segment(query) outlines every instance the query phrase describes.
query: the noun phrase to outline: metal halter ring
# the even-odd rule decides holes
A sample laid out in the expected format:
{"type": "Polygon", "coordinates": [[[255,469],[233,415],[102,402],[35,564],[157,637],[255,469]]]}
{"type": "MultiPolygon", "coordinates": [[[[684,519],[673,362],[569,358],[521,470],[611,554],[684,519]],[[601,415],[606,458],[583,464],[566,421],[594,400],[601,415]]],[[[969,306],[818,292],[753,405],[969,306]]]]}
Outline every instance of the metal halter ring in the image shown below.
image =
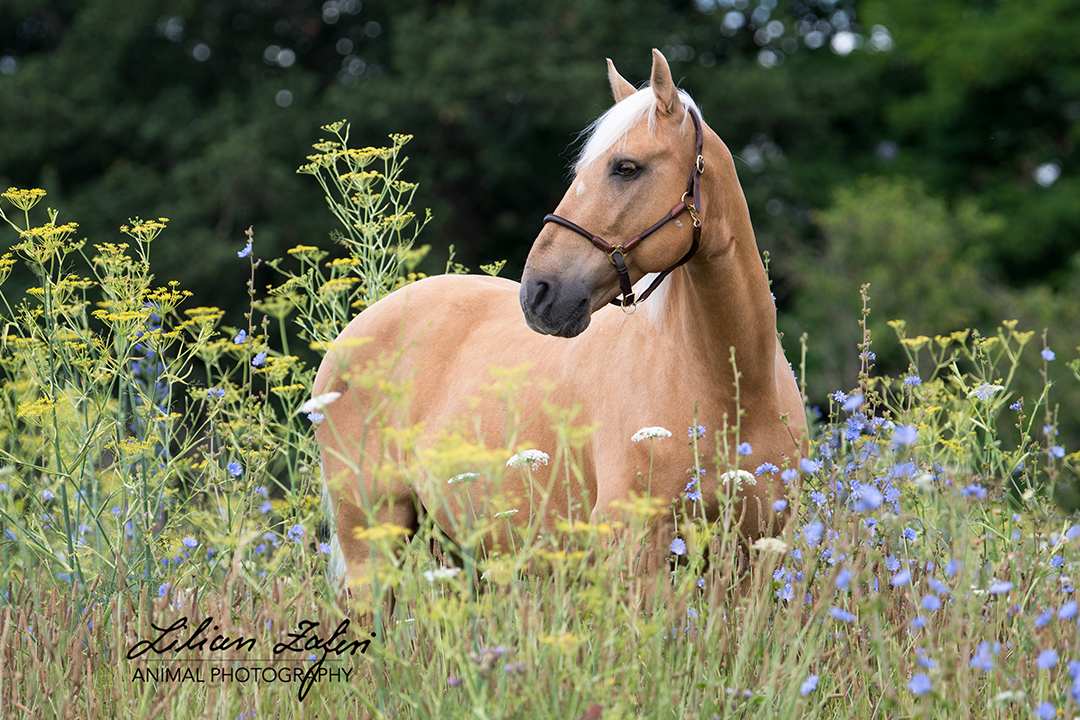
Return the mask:
{"type": "Polygon", "coordinates": [[[616,262],[614,258],[615,253],[619,253],[622,257],[624,261],[628,254],[624,248],[621,244],[613,247],[607,254],[608,260],[614,266],[618,267],[616,262]]]}

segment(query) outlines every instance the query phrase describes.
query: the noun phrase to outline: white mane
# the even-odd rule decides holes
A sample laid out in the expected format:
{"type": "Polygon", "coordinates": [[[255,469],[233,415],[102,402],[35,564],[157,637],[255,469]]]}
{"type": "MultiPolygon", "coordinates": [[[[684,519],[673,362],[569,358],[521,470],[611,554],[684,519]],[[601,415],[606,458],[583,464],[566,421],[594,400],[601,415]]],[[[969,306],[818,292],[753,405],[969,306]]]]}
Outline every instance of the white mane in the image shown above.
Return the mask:
{"type": "MultiPolygon", "coordinates": [[[[575,164],[576,171],[585,168],[624,138],[627,133],[647,116],[650,130],[655,126],[657,106],[656,96],[650,87],[645,87],[611,107],[588,127],[582,133],[586,141],[575,164]]],[[[685,108],[692,108],[700,113],[697,106],[686,91],[679,90],[678,94],[685,108]]],[[[684,114],[684,131],[686,119],[684,114]]]]}

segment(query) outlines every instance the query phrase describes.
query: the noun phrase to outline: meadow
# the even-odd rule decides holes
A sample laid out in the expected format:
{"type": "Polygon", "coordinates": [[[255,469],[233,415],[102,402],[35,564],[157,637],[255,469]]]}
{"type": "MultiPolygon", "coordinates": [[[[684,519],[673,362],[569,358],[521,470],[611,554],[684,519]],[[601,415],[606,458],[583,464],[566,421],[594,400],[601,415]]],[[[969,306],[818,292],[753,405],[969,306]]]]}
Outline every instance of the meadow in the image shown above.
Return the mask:
{"type": "MultiPolygon", "coordinates": [[[[0,260],[0,280],[19,262],[28,265],[41,283],[19,299],[1,293],[4,329],[0,354],[0,718],[95,717],[677,718],[1072,717],[1080,714],[1080,614],[1074,581],[1080,565],[1080,526],[1057,510],[1052,491],[1064,474],[1076,474],[1080,453],[1057,442],[1056,398],[1078,392],[1080,365],[1073,348],[1053,347],[1053,330],[1001,326],[929,337],[895,319],[890,337],[870,337],[873,289],[864,285],[858,384],[830,389],[828,408],[812,409],[812,456],[784,469],[765,464],[722,485],[720,520],[705,522],[693,482],[671,503],[635,496],[623,507],[629,522],[589,524],[570,517],[554,532],[524,532],[513,555],[485,555],[481,538],[507,521],[504,512],[455,529],[453,542],[429,522],[410,539],[393,526],[369,527],[366,537],[379,548],[368,607],[343,592],[327,572],[329,551],[313,425],[322,419],[309,394],[315,368],[295,346],[302,341],[318,354],[354,314],[416,275],[425,250],[414,243],[427,218],[411,209],[416,186],[403,180],[405,135],[380,148],[350,148],[347,125],[335,123],[300,172],[319,181],[341,226],[331,250],[299,245],[279,259],[261,260],[256,231],[237,241],[235,277],[249,289],[246,325],[223,325],[224,314],[150,272],[151,248],[171,240],[166,219],[131,220],[112,242],[80,240],[77,225],[44,206],[42,190],[9,189],[0,204],[13,245],[0,260]],[[730,527],[740,511],[736,486],[777,473],[790,490],[774,507],[791,517],[782,534],[747,546],[730,527]],[[643,573],[650,519],[672,515],[680,531],[659,573],[643,573]],[[896,378],[875,371],[875,347],[901,347],[911,365],[896,378]],[[1030,356],[1040,358],[1039,396],[1021,397],[1015,389],[1030,356]],[[281,282],[265,292],[255,286],[255,268],[263,262],[279,273],[281,282]]],[[[406,477],[438,465],[438,455],[476,457],[477,471],[496,478],[546,461],[571,483],[590,429],[575,426],[573,408],[548,408],[561,442],[547,454],[447,437],[422,463],[412,458],[391,469],[406,477]]],[[[683,443],[689,471],[722,474],[730,468],[701,466],[704,446],[731,442],[738,428],[700,427],[689,407],[684,427],[644,428],[625,443],[683,443]]],[[[491,388],[512,412],[523,369],[493,369],[491,388]]],[[[408,401],[410,386],[381,383],[388,408],[408,401]]],[[[804,378],[807,346],[783,339],[804,378]]]]}

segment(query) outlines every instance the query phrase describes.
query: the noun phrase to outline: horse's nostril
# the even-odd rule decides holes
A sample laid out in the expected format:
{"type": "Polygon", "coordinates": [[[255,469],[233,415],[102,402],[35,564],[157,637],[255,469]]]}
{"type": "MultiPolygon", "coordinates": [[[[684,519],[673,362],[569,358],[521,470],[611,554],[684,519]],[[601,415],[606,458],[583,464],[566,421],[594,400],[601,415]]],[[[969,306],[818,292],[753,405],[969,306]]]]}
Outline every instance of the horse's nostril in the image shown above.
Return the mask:
{"type": "Polygon", "coordinates": [[[533,283],[532,293],[531,294],[533,307],[536,308],[540,306],[548,296],[550,291],[550,287],[548,283],[543,281],[538,280],[533,283]]]}
{"type": "Polygon", "coordinates": [[[522,284],[522,307],[527,312],[538,313],[545,305],[550,303],[551,288],[548,282],[541,280],[532,279],[522,284]]]}

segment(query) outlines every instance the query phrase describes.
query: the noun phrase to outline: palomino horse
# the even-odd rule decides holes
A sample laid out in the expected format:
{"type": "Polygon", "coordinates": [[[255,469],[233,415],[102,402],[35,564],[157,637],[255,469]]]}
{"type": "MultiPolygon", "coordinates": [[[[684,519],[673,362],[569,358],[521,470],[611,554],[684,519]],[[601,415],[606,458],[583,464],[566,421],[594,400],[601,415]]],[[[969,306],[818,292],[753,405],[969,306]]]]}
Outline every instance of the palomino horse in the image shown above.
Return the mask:
{"type": "MultiPolygon", "coordinates": [[[[594,124],[578,161],[573,182],[533,244],[520,285],[501,278],[447,275],[425,279],[393,293],[352,319],[321,363],[313,394],[343,393],[328,406],[317,432],[325,474],[336,509],[338,538],[351,578],[366,576],[371,549],[357,531],[378,522],[416,529],[420,511],[432,512],[443,531],[454,526],[449,514],[471,508],[489,489],[483,476],[467,486],[446,484],[446,476],[426,484],[377,471],[385,457],[419,452],[457,418],[479,418],[466,427],[489,443],[502,435],[507,407],[483,388],[491,382],[491,368],[529,365],[529,380],[556,380],[546,399],[561,407],[580,404],[578,423],[597,426],[582,454],[582,483],[549,483],[551,468],[542,466],[531,473],[532,487],[549,489],[551,514],[566,517],[576,502],[595,521],[609,512],[614,501],[647,491],[666,501],[684,496],[692,461],[685,441],[629,442],[636,430],[658,425],[681,434],[694,418],[711,433],[736,424],[737,410],[732,352],[738,371],[741,455],[731,442],[730,457],[716,458],[715,442],[701,442],[703,468],[790,466],[805,452],[806,425],[801,396],[776,334],[776,311],[730,151],[701,118],[690,96],[677,90],[663,55],[654,50],[650,86],[637,91],[608,64],[609,77],[616,104],[594,124]],[[394,419],[379,414],[370,374],[379,356],[396,358],[381,370],[397,379],[411,378],[413,390],[408,408],[394,419]],[[423,428],[416,447],[386,446],[383,424],[423,428]],[[632,284],[655,272],[661,282],[639,308],[634,304],[632,284]]],[[[749,541],[777,527],[770,500],[786,494],[777,471],[742,486],[742,532],[749,541]]],[[[516,440],[550,452],[558,442],[549,420],[528,424],[516,440]]],[[[708,471],[700,485],[706,517],[717,517],[718,472],[708,471]]],[[[518,400],[522,416],[538,416],[542,382],[531,382],[518,400]]],[[[526,475],[507,471],[502,491],[519,498],[531,493],[526,475]]],[[[527,522],[530,513],[517,513],[513,522],[527,522]]]]}

